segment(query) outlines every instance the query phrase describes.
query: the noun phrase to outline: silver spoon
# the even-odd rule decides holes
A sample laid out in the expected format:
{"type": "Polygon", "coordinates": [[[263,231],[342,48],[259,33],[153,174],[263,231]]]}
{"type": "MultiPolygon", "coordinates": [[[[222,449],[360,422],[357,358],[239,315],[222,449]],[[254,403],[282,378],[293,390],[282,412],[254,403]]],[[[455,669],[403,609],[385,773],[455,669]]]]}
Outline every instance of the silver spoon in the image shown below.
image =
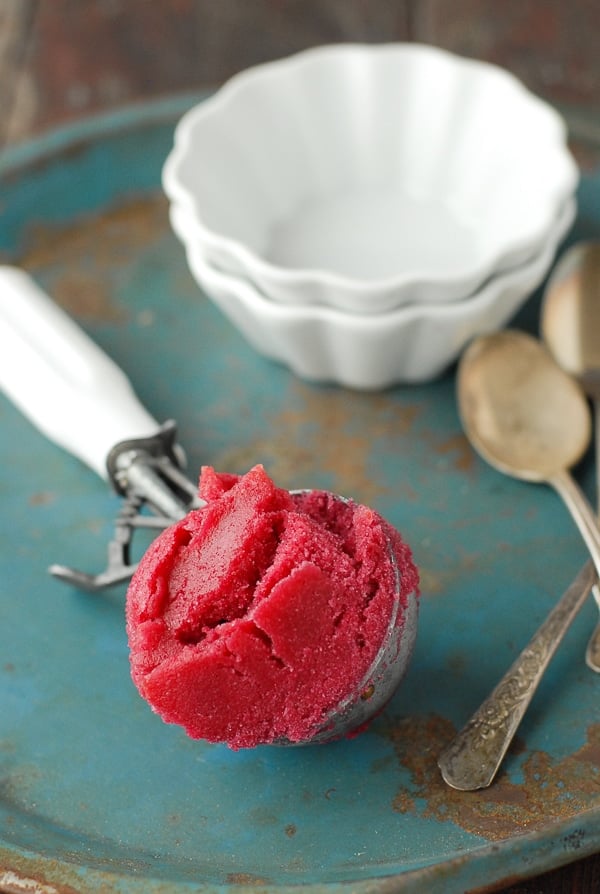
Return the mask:
{"type": "MultiPolygon", "coordinates": [[[[123,371],[54,303],[24,271],[0,264],[0,388],[47,437],[79,458],[100,476],[109,480],[125,500],[109,550],[109,566],[106,573],[94,577],[55,565],[52,573],[81,587],[94,590],[126,580],[136,567],[124,559],[128,553],[131,528],[143,522],[136,514],[141,501],[157,511],[152,528],[161,528],[183,517],[188,510],[204,505],[195,496],[197,487],[184,476],[172,438],[175,430],[158,424],[139,401],[123,371]]],[[[417,598],[414,592],[409,595],[403,622],[399,624],[401,574],[390,538],[386,545],[395,580],[395,600],[382,643],[365,675],[307,738],[308,743],[330,741],[358,728],[379,712],[393,694],[405,672],[413,650],[417,625],[417,598]]],[[[346,498],[331,494],[332,499],[347,503],[346,498]]],[[[303,744],[281,740],[282,745],[303,744]]]]}
{"type": "MultiPolygon", "coordinates": [[[[567,470],[582,457],[591,437],[591,419],[585,396],[578,384],[555,363],[542,344],[532,337],[518,331],[506,331],[476,339],[463,355],[458,372],[458,400],[460,413],[467,436],[484,459],[504,473],[530,481],[548,483],[563,497],[587,545],[597,572],[600,568],[600,533],[590,506],[567,470]]],[[[465,790],[483,788],[491,783],[550,659],[583,602],[594,580],[593,568],[588,563],[539,632],[496,689],[440,756],[438,765],[446,782],[453,787],[465,790]]]]}
{"type": "MultiPolygon", "coordinates": [[[[541,321],[542,336],[557,362],[568,372],[578,378],[584,390],[591,400],[594,408],[597,494],[597,510],[600,509],[600,243],[586,242],[575,246],[566,252],[556,266],[548,283],[542,304],[541,321]]],[[[600,620],[589,641],[586,651],[586,663],[594,671],[600,674],[600,620]]],[[[600,589],[597,583],[592,592],[600,609],[600,589]]]]}

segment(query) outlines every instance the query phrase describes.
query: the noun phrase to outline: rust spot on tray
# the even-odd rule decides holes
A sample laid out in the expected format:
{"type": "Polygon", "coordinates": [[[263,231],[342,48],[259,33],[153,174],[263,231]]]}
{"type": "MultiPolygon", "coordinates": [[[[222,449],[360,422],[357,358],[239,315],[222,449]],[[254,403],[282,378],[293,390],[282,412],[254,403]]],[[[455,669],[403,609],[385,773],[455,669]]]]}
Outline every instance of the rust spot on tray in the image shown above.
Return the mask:
{"type": "Polygon", "coordinates": [[[98,276],[97,271],[92,272],[70,268],[64,271],[56,282],[53,289],[53,295],[58,303],[71,315],[83,319],[118,323],[124,321],[126,317],[125,311],[114,303],[107,287],[103,276],[98,276]]]}
{"type": "Polygon", "coordinates": [[[248,873],[229,873],[226,879],[228,884],[235,885],[241,885],[263,887],[270,883],[267,879],[248,873]]]}
{"type": "Polygon", "coordinates": [[[464,550],[457,549],[452,561],[448,561],[440,567],[432,567],[426,564],[426,560],[421,562],[420,567],[421,591],[429,596],[443,595],[466,575],[471,575],[479,563],[487,561],[486,556],[482,557],[476,553],[470,553],[464,550]]]}
{"type": "Polygon", "coordinates": [[[475,454],[465,435],[461,433],[458,433],[437,444],[435,451],[440,455],[447,455],[451,457],[453,461],[453,466],[456,471],[467,473],[473,469],[475,460],[475,454]]]}
{"type": "Polygon", "coordinates": [[[81,889],[77,889],[69,885],[51,883],[36,877],[31,877],[25,876],[10,869],[3,869],[0,865],[0,891],[4,894],[80,894],[81,889]]]}
{"type": "MultiPolygon", "coordinates": [[[[92,855],[88,855],[88,866],[92,871],[92,878],[90,883],[82,878],[76,867],[81,865],[81,855],[77,852],[65,851],[60,858],[52,857],[27,857],[4,848],[0,848],[0,892],[8,894],[79,894],[92,889],[102,894],[122,894],[123,878],[133,874],[147,873],[149,867],[146,862],[139,863],[134,859],[108,859],[106,868],[101,866],[92,855]]],[[[168,880],[163,883],[155,881],[152,887],[153,894],[172,894],[173,886],[168,880]]],[[[249,876],[247,881],[243,875],[241,883],[259,885],[264,883],[256,877],[249,876]]]]}
{"type": "Polygon", "coordinates": [[[41,506],[53,503],[56,499],[56,493],[52,491],[39,491],[34,493],[30,496],[28,501],[30,506],[41,506]]]}
{"type": "Polygon", "coordinates": [[[241,473],[245,472],[258,463],[262,463],[279,487],[297,487],[302,476],[298,471],[310,464],[310,453],[302,446],[292,444],[284,437],[274,437],[266,439],[257,439],[249,443],[225,449],[216,456],[214,460],[215,467],[224,472],[241,473]]]}
{"type": "MultiPolygon", "coordinates": [[[[313,386],[293,379],[290,386],[290,398],[285,409],[273,414],[268,423],[268,436],[259,438],[241,448],[229,449],[214,459],[223,470],[242,472],[258,462],[262,462],[279,486],[291,488],[310,487],[323,471],[330,477],[328,488],[371,505],[387,488],[379,481],[372,465],[374,440],[383,439],[394,450],[402,451],[402,441],[410,432],[420,411],[419,406],[400,404],[397,395],[353,392],[344,389],[313,386]]],[[[398,485],[404,489],[398,496],[404,499],[415,499],[415,493],[407,483],[398,485]]]]}
{"type": "Polygon", "coordinates": [[[420,802],[426,800],[423,816],[454,823],[470,833],[492,840],[500,840],[542,828],[554,819],[565,819],[600,805],[600,723],[589,727],[587,741],[577,752],[556,760],[543,751],[533,751],[522,766],[523,783],[514,783],[502,772],[488,789],[477,792],[461,792],[451,789],[443,782],[437,764],[437,757],[456,731],[448,720],[435,715],[425,717],[408,717],[393,721],[383,733],[391,740],[398,762],[411,774],[411,788],[400,787],[394,796],[393,808],[400,813],[411,813],[421,809],[420,802]]]}
{"type": "Polygon", "coordinates": [[[38,224],[30,228],[25,241],[25,249],[18,263],[35,276],[48,276],[51,280],[51,290],[53,297],[68,313],[81,319],[117,323],[126,319],[128,311],[113,300],[111,286],[111,274],[130,261],[132,255],[152,245],[168,228],[167,204],[163,196],[159,195],[135,199],[61,227],[38,224]]]}

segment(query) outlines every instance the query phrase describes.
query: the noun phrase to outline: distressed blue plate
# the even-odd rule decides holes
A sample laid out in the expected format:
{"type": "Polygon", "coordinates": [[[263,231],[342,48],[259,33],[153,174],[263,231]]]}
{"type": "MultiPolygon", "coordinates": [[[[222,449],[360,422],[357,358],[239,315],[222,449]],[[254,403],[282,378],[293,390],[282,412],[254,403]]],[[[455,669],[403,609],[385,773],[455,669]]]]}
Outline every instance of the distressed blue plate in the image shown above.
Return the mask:
{"type": "MultiPolygon", "coordinates": [[[[410,541],[422,572],[422,607],[417,649],[408,677],[385,713],[359,739],[300,749],[261,748],[241,753],[188,740],[179,729],[163,725],[139,698],[130,680],[124,624],[124,587],[99,597],[71,591],[45,572],[51,562],[69,563],[88,571],[101,570],[118,500],[90,470],[47,441],[0,395],[0,586],[0,889],[21,890],[26,878],[48,885],[47,890],[158,894],[162,892],[251,890],[325,892],[420,892],[448,894],[540,872],[600,849],[600,679],[586,669],[582,652],[598,611],[586,604],[549,669],[495,785],[480,793],[458,793],[444,786],[436,766],[437,755],[510,664],[586,558],[584,548],[566,511],[550,488],[512,481],[489,468],[472,453],[461,432],[455,404],[453,370],[433,384],[368,395],[306,383],[254,353],[190,279],[181,248],[170,231],[159,179],[176,120],[194,98],[180,97],[77,124],[6,152],[0,159],[0,258],[26,267],[128,373],[141,399],[157,419],[176,418],[194,478],[202,462],[240,473],[259,461],[283,487],[322,486],[367,502],[388,517],[410,541]]],[[[589,176],[580,184],[578,220],[569,239],[600,234],[600,178],[589,176]]],[[[514,324],[535,332],[539,306],[536,294],[514,324]]],[[[594,471],[588,456],[576,473],[591,497],[594,471]]]]}

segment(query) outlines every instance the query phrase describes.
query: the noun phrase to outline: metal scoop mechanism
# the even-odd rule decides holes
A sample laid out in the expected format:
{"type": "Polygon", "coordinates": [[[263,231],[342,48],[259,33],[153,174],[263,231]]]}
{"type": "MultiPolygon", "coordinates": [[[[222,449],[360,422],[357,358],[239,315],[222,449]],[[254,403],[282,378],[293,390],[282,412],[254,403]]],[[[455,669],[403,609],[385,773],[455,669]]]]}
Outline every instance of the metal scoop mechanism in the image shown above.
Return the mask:
{"type": "Polygon", "coordinates": [[[106,569],[99,574],[93,575],[59,564],[53,564],[49,570],[56,577],[78,588],[90,591],[98,591],[128,580],[138,565],[131,561],[131,545],[136,530],[141,528],[161,530],[184,517],[191,509],[200,508],[206,504],[198,497],[197,488],[182,471],[185,465],[184,451],[176,441],[176,424],[172,420],[165,423],[154,436],[126,440],[114,446],[107,457],[108,478],[113,487],[124,499],[115,521],[114,535],[108,545],[106,569]],[[153,514],[142,514],[144,508],[153,514]]]}

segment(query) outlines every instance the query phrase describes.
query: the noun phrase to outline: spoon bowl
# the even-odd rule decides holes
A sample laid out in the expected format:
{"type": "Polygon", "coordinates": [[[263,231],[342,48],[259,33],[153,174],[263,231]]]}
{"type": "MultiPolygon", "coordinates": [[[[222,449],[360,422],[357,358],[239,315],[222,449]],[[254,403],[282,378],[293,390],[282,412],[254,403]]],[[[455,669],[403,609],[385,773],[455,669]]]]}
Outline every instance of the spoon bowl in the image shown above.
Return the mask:
{"type": "Polygon", "coordinates": [[[534,482],[550,481],[581,458],[589,443],[591,435],[590,415],[584,395],[578,385],[554,363],[551,357],[538,341],[522,332],[507,330],[475,339],[466,351],[460,363],[457,382],[459,410],[464,428],[473,445],[487,462],[507,474],[534,482]]]}
{"type": "Polygon", "coordinates": [[[541,330],[542,336],[552,354],[561,367],[579,379],[587,393],[596,398],[600,396],[600,242],[584,242],[574,246],[565,253],[555,267],[546,287],[541,314],[541,330]]]}
{"type": "Polygon", "coordinates": [[[462,356],[457,379],[459,411],[466,434],[483,458],[500,471],[517,478],[552,485],[563,499],[588,547],[596,568],[600,572],[600,530],[588,502],[568,470],[584,455],[591,438],[591,418],[586,398],[579,384],[556,363],[541,342],[525,333],[513,329],[477,338],[462,356]]]}

